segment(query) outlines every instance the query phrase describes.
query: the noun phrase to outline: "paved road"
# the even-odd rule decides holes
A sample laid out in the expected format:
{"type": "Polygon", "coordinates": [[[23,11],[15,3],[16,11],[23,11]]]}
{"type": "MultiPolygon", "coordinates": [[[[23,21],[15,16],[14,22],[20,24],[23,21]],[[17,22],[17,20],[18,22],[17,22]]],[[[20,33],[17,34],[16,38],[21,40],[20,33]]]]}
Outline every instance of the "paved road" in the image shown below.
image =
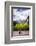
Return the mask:
{"type": "Polygon", "coordinates": [[[21,31],[20,35],[19,32],[20,31],[14,31],[13,34],[13,36],[20,36],[29,35],[29,31],[21,31]]]}

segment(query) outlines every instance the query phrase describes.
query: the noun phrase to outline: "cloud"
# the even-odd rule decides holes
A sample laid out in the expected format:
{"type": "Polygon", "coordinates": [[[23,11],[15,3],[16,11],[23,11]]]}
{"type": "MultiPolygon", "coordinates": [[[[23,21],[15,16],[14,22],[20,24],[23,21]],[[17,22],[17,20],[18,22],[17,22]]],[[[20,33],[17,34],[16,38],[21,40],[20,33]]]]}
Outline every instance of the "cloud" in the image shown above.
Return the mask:
{"type": "Polygon", "coordinates": [[[22,12],[18,12],[21,10],[16,11],[18,10],[14,8],[13,11],[13,21],[24,20],[26,20],[27,16],[31,14],[31,9],[25,10],[23,10],[21,9],[22,12]]]}

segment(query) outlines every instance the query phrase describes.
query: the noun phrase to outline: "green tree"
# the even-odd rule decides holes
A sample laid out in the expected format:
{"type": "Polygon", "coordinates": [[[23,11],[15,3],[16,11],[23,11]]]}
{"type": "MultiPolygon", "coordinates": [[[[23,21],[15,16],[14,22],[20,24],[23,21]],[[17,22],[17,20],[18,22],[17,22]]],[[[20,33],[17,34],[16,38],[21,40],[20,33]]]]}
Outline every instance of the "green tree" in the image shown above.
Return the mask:
{"type": "Polygon", "coordinates": [[[26,24],[21,23],[20,24],[16,24],[15,27],[16,30],[21,30],[19,31],[23,30],[27,30],[29,28],[29,24],[24,23],[26,24]]]}

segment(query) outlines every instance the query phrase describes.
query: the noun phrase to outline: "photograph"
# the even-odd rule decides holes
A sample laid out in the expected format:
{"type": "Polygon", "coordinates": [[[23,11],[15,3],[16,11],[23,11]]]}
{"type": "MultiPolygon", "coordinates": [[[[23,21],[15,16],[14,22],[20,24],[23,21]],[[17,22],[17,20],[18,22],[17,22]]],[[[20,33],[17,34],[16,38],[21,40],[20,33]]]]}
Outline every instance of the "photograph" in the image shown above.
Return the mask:
{"type": "Polygon", "coordinates": [[[15,2],[9,1],[11,2],[7,1],[9,2],[5,2],[5,43],[7,44],[20,43],[24,43],[35,42],[35,3],[22,2],[15,2]]]}
{"type": "Polygon", "coordinates": [[[29,24],[30,26],[29,22],[29,18],[31,14],[31,8],[29,7],[11,7],[11,37],[14,36],[12,37],[17,36],[25,36],[29,35],[29,24]]]}

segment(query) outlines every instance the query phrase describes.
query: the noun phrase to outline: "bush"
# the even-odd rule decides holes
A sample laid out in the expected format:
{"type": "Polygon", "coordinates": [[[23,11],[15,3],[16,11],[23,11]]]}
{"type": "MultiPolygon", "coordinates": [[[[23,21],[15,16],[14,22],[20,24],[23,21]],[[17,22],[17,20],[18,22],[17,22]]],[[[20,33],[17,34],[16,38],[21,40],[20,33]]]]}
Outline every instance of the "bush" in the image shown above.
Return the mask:
{"type": "Polygon", "coordinates": [[[23,26],[24,30],[27,30],[29,28],[29,24],[24,24],[23,26]]]}
{"type": "Polygon", "coordinates": [[[27,30],[29,28],[29,24],[25,24],[21,23],[22,24],[16,24],[15,27],[16,30],[27,30]]]}
{"type": "Polygon", "coordinates": [[[15,27],[15,29],[19,30],[20,29],[19,24],[16,24],[15,27]]]}

